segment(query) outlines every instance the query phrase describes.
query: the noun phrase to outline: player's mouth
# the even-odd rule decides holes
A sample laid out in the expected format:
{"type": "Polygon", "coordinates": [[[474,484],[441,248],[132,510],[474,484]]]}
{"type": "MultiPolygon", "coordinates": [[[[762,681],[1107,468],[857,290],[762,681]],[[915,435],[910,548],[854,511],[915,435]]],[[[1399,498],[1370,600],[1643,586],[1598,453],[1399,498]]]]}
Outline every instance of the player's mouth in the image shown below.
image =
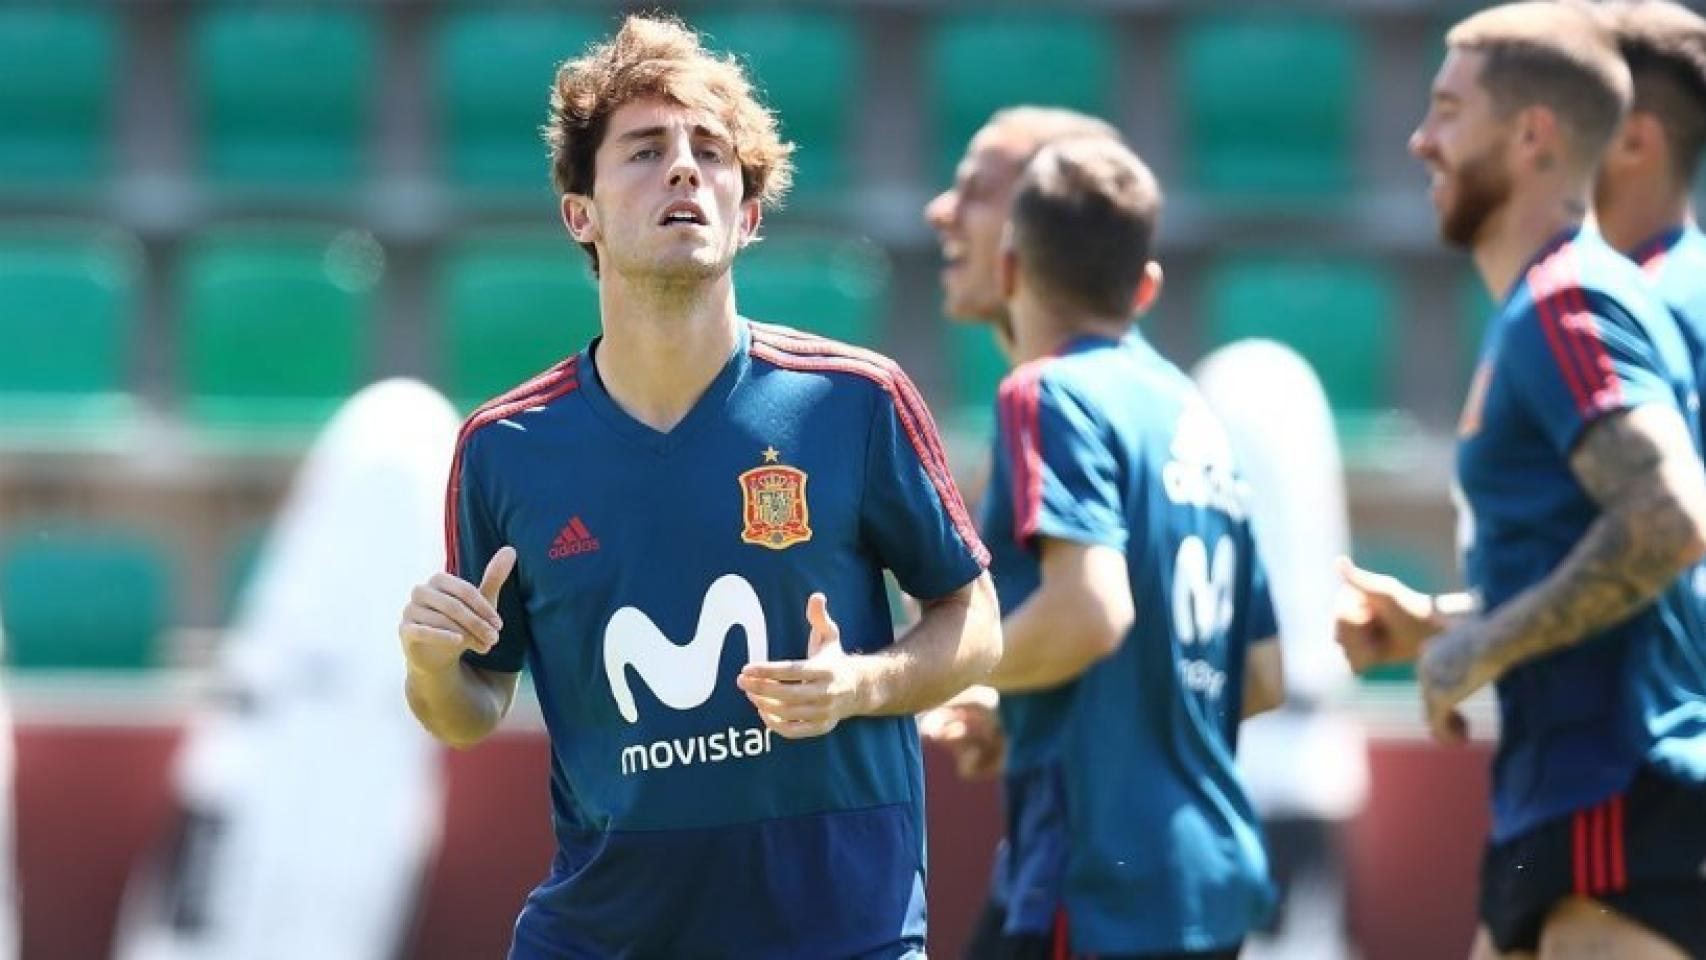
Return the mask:
{"type": "Polygon", "coordinates": [[[708,225],[708,221],[701,207],[692,201],[677,201],[666,207],[658,221],[659,226],[693,225],[702,226],[708,225]]]}

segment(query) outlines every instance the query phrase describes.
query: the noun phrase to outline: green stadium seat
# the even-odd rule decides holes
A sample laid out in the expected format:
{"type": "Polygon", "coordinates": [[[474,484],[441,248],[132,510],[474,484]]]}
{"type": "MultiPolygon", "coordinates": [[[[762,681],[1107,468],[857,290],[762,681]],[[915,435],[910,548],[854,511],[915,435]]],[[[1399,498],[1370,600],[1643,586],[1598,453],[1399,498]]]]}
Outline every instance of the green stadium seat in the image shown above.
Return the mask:
{"type": "Polygon", "coordinates": [[[178,304],[181,323],[179,372],[188,410],[205,427],[237,430],[236,440],[253,427],[299,432],[322,421],[366,379],[378,282],[383,269],[383,254],[369,236],[360,232],[274,226],[225,228],[197,239],[186,251],[178,273],[178,304]]]}
{"type": "Polygon", "coordinates": [[[225,186],[246,188],[259,186],[313,189],[346,185],[367,173],[367,139],[376,91],[378,30],[371,13],[356,7],[326,5],[272,5],[225,3],[212,6],[191,21],[187,43],[194,118],[204,171],[225,186]]]}
{"type": "Polygon", "coordinates": [[[863,50],[857,29],[849,17],[834,12],[742,9],[707,14],[694,20],[713,47],[735,53],[747,64],[768,105],[778,113],[783,137],[794,142],[795,183],[788,206],[809,208],[836,200],[851,183],[850,163],[854,154],[852,122],[857,115],[864,74],[863,50]]]}
{"type": "Polygon", "coordinates": [[[550,195],[548,152],[539,132],[547,116],[549,96],[558,63],[578,55],[589,42],[606,34],[608,25],[601,16],[528,7],[481,9],[471,5],[452,8],[436,23],[433,50],[443,170],[458,189],[472,192],[550,195]]]}
{"type": "Polygon", "coordinates": [[[601,331],[597,289],[584,254],[564,233],[552,232],[495,234],[467,239],[449,252],[439,275],[440,369],[445,390],[465,410],[518,385],[578,350],[601,331]]]}
{"type": "Polygon", "coordinates": [[[77,524],[22,533],[11,537],[0,554],[0,619],[4,625],[7,659],[13,667],[27,669],[137,670],[160,664],[160,642],[172,613],[175,579],[168,554],[157,542],[132,530],[77,524]]]}
{"type": "Polygon", "coordinates": [[[4,190],[34,189],[45,184],[86,186],[89,180],[107,173],[115,94],[118,84],[116,8],[92,4],[20,3],[0,6],[0,186],[4,190]]]}
{"type": "Polygon", "coordinates": [[[1208,268],[1201,310],[1211,346],[1256,336],[1289,344],[1311,363],[1322,381],[1343,433],[1358,416],[1374,414],[1391,406],[1389,387],[1398,349],[1398,295],[1391,277],[1377,264],[1356,259],[1243,255],[1222,260],[1208,268]]]}
{"type": "Polygon", "coordinates": [[[737,305],[742,315],[756,320],[780,324],[865,347],[880,347],[889,298],[890,264],[885,253],[869,241],[843,237],[800,235],[771,237],[743,252],[734,269],[737,305]]]}
{"type": "Polygon", "coordinates": [[[1364,70],[1360,39],[1351,21],[1307,13],[1256,11],[1245,13],[1203,15],[1184,26],[1178,46],[1175,88],[1182,99],[1185,179],[1197,189],[1241,201],[1267,198],[1313,200],[1330,199],[1353,184],[1355,105],[1364,70]]]}
{"type": "Polygon", "coordinates": [[[1000,108],[1021,104],[1070,107],[1104,118],[1111,117],[1115,36],[1109,25],[1094,15],[1060,12],[1036,13],[982,11],[942,19],[928,41],[926,80],[932,101],[932,127],[937,137],[933,175],[941,184],[949,181],[970,137],[1000,108]]]}
{"type": "Polygon", "coordinates": [[[0,344],[0,412],[1,434],[98,428],[133,410],[127,367],[134,351],[140,252],[134,239],[115,230],[58,223],[11,223],[0,228],[0,344]]]}

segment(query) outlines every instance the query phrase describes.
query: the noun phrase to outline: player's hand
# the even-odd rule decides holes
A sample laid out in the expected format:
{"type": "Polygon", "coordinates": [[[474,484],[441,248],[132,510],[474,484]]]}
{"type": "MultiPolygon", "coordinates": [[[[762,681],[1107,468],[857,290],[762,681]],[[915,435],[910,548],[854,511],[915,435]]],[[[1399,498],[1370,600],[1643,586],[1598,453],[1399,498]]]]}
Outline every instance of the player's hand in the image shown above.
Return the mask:
{"type": "Polygon", "coordinates": [[[488,652],[497,641],[503,623],[496,607],[500,589],[513,571],[517,560],[515,548],[504,546],[497,551],[489,562],[478,586],[444,572],[436,573],[426,582],[415,587],[403,612],[399,632],[406,662],[410,669],[431,673],[441,672],[455,666],[464,651],[488,652]]]}
{"type": "Polygon", "coordinates": [[[825,595],[816,592],[807,600],[806,615],[810,628],[807,660],[748,663],[735,681],[755,707],[767,728],[785,737],[799,739],[820,736],[832,731],[842,719],[860,712],[861,685],[854,661],[841,646],[839,629],[829,614],[825,595]]]}
{"type": "Polygon", "coordinates": [[[924,740],[946,747],[954,758],[957,772],[963,780],[982,780],[999,774],[1005,761],[1006,741],[996,710],[999,694],[988,686],[973,686],[940,706],[919,715],[919,731],[924,740]]]}
{"type": "Polygon", "coordinates": [[[1468,742],[1469,732],[1466,719],[1457,707],[1483,685],[1495,679],[1493,672],[1479,661],[1479,624],[1470,623],[1438,635],[1427,641],[1417,664],[1417,681],[1422,693],[1427,722],[1435,741],[1446,744],[1462,744],[1468,742]]]}
{"type": "Polygon", "coordinates": [[[1425,640],[1439,630],[1431,597],[1409,587],[1393,577],[1371,572],[1358,567],[1348,558],[1340,557],[1338,571],[1344,583],[1339,595],[1335,617],[1335,638],[1343,650],[1353,670],[1359,674],[1381,665],[1414,662],[1425,640]]]}

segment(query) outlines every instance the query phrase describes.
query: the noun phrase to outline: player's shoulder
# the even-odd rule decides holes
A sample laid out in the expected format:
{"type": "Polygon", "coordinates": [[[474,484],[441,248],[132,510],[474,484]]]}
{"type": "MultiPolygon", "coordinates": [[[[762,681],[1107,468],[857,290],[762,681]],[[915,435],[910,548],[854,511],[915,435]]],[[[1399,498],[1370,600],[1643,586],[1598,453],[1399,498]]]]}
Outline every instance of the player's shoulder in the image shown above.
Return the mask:
{"type": "Polygon", "coordinates": [[[778,370],[823,377],[844,391],[877,391],[893,397],[900,393],[910,393],[915,390],[900,365],[884,354],[835,339],[776,324],[747,320],[750,337],[749,350],[753,361],[778,370]]]}
{"type": "Polygon", "coordinates": [[[457,440],[458,450],[467,451],[477,438],[490,435],[493,425],[508,423],[517,426],[560,403],[579,388],[581,355],[575,354],[553,365],[542,372],[482,403],[463,421],[457,440]]]}
{"type": "Polygon", "coordinates": [[[1502,309],[1505,321],[1547,329],[1571,323],[1571,318],[1586,314],[1615,322],[1642,321],[1664,309],[1638,267],[1590,231],[1584,231],[1569,242],[1561,243],[1535,259],[1518,279],[1518,287],[1502,309]]]}

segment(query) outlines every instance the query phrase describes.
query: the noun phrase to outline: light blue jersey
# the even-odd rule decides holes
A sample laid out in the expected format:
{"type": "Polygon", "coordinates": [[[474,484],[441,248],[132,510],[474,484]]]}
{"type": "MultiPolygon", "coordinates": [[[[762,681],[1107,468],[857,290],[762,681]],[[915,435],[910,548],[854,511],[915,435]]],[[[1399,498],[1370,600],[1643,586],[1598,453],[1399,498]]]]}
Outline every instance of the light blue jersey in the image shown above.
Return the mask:
{"type": "Polygon", "coordinates": [[[1207,950],[1233,946],[1265,919],[1273,901],[1257,818],[1235,772],[1233,754],[1249,642],[1278,632],[1246,514],[1245,497],[1224,432],[1190,380],[1134,332],[1122,339],[1082,338],[1057,355],[1020,366],[1000,386],[996,464],[985,506],[984,534],[1002,607],[1010,613],[1040,586],[1039,536],[1110,547],[1125,553],[1137,619],[1118,651],[1060,689],[1002,697],[1002,717],[1009,735],[1008,812],[1004,897],[1010,933],[1045,933],[1063,910],[1073,952],[1118,954],[1207,950]]]}

